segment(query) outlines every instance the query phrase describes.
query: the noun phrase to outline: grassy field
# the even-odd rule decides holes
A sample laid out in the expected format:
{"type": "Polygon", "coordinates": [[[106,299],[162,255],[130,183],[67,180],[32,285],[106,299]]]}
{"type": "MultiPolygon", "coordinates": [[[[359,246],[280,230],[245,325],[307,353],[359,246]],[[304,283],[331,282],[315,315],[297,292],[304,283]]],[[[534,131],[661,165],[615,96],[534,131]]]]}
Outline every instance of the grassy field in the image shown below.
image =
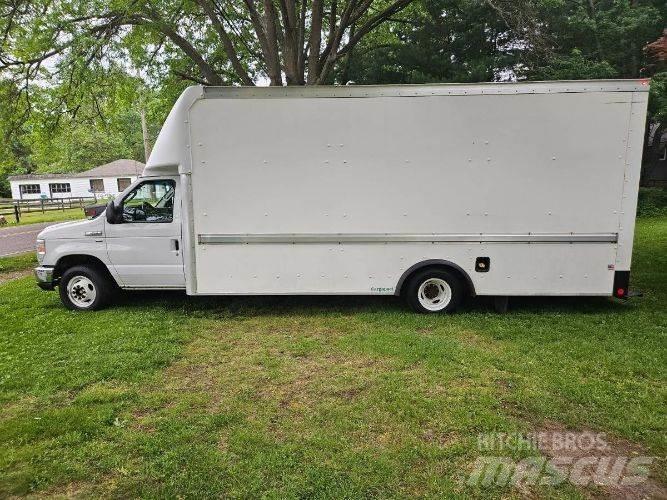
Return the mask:
{"type": "Polygon", "coordinates": [[[30,253],[1,257],[0,258],[0,277],[11,272],[26,270],[36,266],[37,260],[34,252],[30,252],[30,253]]]}
{"type": "MultiPolygon", "coordinates": [[[[667,454],[667,307],[667,217],[640,219],[637,231],[633,286],[645,291],[645,297],[625,302],[602,298],[516,299],[508,315],[494,315],[488,302],[478,298],[453,317],[414,316],[392,298],[188,298],[181,294],[126,293],[112,309],[86,315],[63,310],[55,293],[40,292],[29,277],[0,285],[0,495],[162,496],[377,497],[483,497],[541,495],[569,498],[593,493],[570,486],[504,490],[466,486],[465,478],[478,454],[477,435],[488,432],[529,432],[550,426],[607,433],[610,439],[626,439],[648,455],[663,457],[667,454]]],[[[666,481],[664,459],[653,466],[659,480],[666,481]]]]}
{"type": "MultiPolygon", "coordinates": [[[[22,213],[19,224],[18,225],[24,225],[45,222],[55,222],[81,219],[85,218],[85,214],[81,208],[71,208],[73,209],[57,210],[49,210],[42,213],[41,211],[27,212],[22,213]]],[[[14,216],[5,216],[8,223],[6,227],[17,226],[14,216]]]]}

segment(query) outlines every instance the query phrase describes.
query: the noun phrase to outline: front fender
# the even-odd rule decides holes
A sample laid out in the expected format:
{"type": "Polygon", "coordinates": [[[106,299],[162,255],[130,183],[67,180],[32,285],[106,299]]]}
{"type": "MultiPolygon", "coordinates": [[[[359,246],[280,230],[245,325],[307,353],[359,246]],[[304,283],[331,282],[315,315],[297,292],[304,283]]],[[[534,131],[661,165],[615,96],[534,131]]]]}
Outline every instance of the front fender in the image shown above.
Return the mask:
{"type": "Polygon", "coordinates": [[[52,267],[56,267],[60,261],[64,258],[80,256],[83,257],[91,257],[101,262],[107,269],[115,281],[120,287],[121,283],[119,276],[112,265],[107,254],[106,243],[102,237],[96,238],[92,238],[61,239],[46,240],[46,254],[41,264],[43,266],[52,267]]]}

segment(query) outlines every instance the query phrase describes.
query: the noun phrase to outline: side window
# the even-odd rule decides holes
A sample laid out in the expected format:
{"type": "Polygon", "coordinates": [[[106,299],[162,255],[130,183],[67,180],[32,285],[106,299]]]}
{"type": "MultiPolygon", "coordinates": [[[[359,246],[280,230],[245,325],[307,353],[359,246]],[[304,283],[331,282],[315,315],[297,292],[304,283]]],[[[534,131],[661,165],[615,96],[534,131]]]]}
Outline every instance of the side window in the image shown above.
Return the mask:
{"type": "Polygon", "coordinates": [[[131,179],[129,178],[117,178],[117,184],[119,193],[120,192],[124,191],[131,183],[131,179]]]}
{"type": "Polygon", "coordinates": [[[51,193],[51,194],[56,193],[70,193],[71,191],[71,184],[69,183],[50,183],[49,186],[51,193]]]}
{"type": "Polygon", "coordinates": [[[173,211],[175,187],[175,182],[171,180],[155,180],[144,182],[135,187],[123,200],[123,222],[130,223],[138,222],[145,223],[167,223],[173,221],[173,211]]]}
{"type": "Polygon", "coordinates": [[[90,179],[90,188],[92,192],[96,193],[100,193],[104,192],[104,184],[103,179],[90,179]]]}
{"type": "Polygon", "coordinates": [[[20,193],[23,194],[40,194],[41,192],[40,185],[38,184],[28,184],[24,185],[20,185],[20,193]]]}

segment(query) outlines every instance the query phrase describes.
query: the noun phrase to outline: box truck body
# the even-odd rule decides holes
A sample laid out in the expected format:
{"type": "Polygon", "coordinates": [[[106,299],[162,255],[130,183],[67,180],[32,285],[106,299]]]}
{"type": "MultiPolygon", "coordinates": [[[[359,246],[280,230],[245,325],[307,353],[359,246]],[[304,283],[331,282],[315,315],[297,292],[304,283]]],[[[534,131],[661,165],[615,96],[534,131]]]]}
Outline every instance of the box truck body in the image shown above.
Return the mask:
{"type": "MultiPolygon", "coordinates": [[[[141,179],[120,196],[103,217],[91,221],[106,258],[100,259],[115,282],[124,288],[184,288],[192,295],[241,294],[402,294],[416,273],[438,268],[460,283],[442,292],[500,296],[525,295],[600,295],[627,294],[648,93],[646,80],[500,84],[354,87],[236,88],[190,87],[179,99],[165,123],[141,179]],[[161,179],[170,184],[149,184],[153,197],[155,186],[170,193],[172,209],[170,220],[148,217],[158,202],[140,206],[138,221],[125,211],[140,184],[161,179]]],[[[55,253],[47,264],[57,268],[56,258],[66,257],[55,253]]],[[[56,232],[39,238],[58,239],[56,232]]]]}

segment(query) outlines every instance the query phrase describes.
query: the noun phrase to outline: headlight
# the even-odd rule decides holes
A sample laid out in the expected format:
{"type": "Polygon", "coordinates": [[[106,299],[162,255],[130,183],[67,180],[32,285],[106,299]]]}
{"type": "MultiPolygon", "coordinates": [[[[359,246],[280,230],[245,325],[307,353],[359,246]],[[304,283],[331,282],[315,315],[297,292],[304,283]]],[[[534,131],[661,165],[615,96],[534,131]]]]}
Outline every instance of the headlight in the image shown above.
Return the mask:
{"type": "Polygon", "coordinates": [[[41,262],[46,252],[45,240],[39,239],[37,240],[36,241],[36,251],[38,260],[41,262]]]}

